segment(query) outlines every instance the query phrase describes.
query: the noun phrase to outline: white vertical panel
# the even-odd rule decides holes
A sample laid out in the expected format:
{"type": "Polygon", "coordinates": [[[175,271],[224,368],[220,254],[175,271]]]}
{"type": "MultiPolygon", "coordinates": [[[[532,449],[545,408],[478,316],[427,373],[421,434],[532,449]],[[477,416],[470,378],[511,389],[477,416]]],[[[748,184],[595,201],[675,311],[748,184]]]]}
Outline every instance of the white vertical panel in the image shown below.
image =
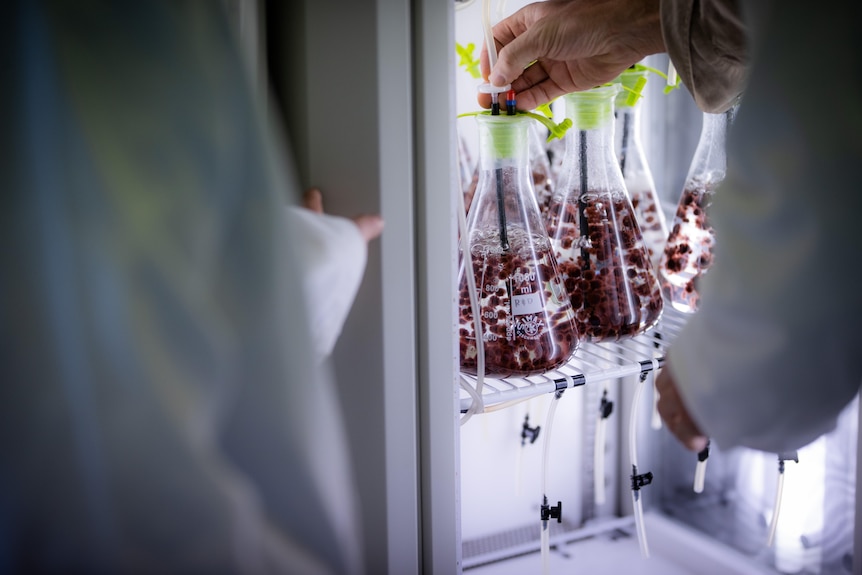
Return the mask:
{"type": "Polygon", "coordinates": [[[419,378],[420,384],[422,520],[423,552],[422,572],[426,574],[447,574],[461,571],[461,547],[458,511],[460,473],[458,463],[458,399],[456,374],[457,356],[454,285],[456,276],[454,191],[457,174],[454,119],[455,115],[453,73],[455,63],[454,2],[439,0],[416,0],[414,4],[416,92],[417,198],[416,212],[419,286],[419,378]]]}
{"type": "Polygon", "coordinates": [[[380,148],[381,208],[387,225],[381,244],[384,338],[384,377],[385,405],[388,573],[411,574],[420,572],[418,394],[416,371],[417,342],[416,329],[416,271],[419,264],[416,260],[414,213],[415,209],[413,123],[411,21],[410,4],[405,0],[379,0],[377,8],[380,148]]]}

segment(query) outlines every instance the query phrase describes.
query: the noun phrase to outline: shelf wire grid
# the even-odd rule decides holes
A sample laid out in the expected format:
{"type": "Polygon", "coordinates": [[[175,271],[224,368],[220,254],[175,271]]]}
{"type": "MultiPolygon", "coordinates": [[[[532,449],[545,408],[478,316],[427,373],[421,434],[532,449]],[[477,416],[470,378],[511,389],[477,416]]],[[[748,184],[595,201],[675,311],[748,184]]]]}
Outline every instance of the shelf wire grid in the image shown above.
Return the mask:
{"type": "MultiPolygon", "coordinates": [[[[485,411],[492,411],[536,396],[578,386],[645,373],[662,367],[667,348],[682,328],[689,316],[667,306],[658,324],[647,332],[635,337],[612,342],[586,343],[582,342],[570,360],[561,367],[543,374],[525,377],[495,378],[486,376],[483,383],[482,396],[485,411]]],[[[461,389],[460,409],[465,414],[473,401],[468,392],[461,389]]],[[[461,378],[466,385],[476,388],[476,377],[462,373],[461,378]]]]}

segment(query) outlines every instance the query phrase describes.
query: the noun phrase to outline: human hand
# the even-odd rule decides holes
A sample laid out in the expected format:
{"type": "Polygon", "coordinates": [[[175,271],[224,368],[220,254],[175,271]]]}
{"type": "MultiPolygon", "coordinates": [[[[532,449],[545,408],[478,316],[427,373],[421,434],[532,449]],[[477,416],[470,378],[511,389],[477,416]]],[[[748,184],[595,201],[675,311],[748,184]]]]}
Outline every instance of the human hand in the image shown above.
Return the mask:
{"type": "MultiPolygon", "coordinates": [[[[480,58],[482,74],[494,85],[501,86],[511,83],[516,93],[518,108],[529,111],[564,94],[588,89],[611,81],[627,68],[647,56],[665,50],[660,21],[659,0],[546,0],[530,4],[495,25],[493,31],[498,48],[497,62],[493,70],[489,70],[487,47],[483,46],[480,58]]],[[[479,105],[490,108],[490,94],[479,94],[479,105]]]]}
{"type": "MultiPolygon", "coordinates": [[[[376,214],[361,214],[351,217],[352,221],[357,225],[360,233],[367,243],[381,235],[384,226],[384,222],[381,216],[376,214]]],[[[308,209],[316,213],[324,214],[322,198],[322,194],[318,188],[310,188],[303,194],[303,206],[308,209]]]]}
{"type": "Polygon", "coordinates": [[[658,411],[671,433],[687,448],[695,452],[700,452],[706,447],[708,439],[700,430],[689,414],[680,396],[667,362],[656,378],[655,385],[656,390],[659,394],[657,405],[658,411]]]}

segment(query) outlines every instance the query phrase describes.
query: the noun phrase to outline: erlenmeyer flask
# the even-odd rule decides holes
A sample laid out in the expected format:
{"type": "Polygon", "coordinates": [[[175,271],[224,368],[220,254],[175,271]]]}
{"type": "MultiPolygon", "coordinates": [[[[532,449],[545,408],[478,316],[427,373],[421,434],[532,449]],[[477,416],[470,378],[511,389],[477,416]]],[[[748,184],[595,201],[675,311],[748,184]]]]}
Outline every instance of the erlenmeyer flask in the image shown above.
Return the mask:
{"type": "Polygon", "coordinates": [[[659,273],[664,299],[677,310],[687,313],[695,313],[699,306],[698,282],[713,264],[714,233],[708,218],[708,211],[714,191],[725,177],[726,163],[725,144],[727,131],[733,120],[737,109],[735,105],[727,111],[719,114],[704,113],[701,133],[678,204],[659,267],[659,273]]]}
{"type": "Polygon", "coordinates": [[[652,264],[656,269],[660,262],[668,233],[665,217],[656,192],[656,186],[642,147],[640,135],[641,99],[640,94],[647,77],[648,71],[629,68],[616,80],[624,87],[617,95],[615,102],[615,149],[628,193],[652,264]]]}
{"type": "Polygon", "coordinates": [[[548,230],[565,286],[571,298],[577,327],[582,338],[594,342],[637,335],[654,326],[661,315],[662,301],[659,285],[644,244],[613,148],[613,106],[618,84],[565,95],[567,116],[574,123],[566,136],[566,148],[562,174],[552,201],[549,215],[548,230]]]}
{"type": "Polygon", "coordinates": [[[479,181],[473,203],[467,218],[469,257],[462,257],[459,276],[460,342],[460,366],[464,373],[477,374],[477,343],[466,273],[474,274],[480,312],[485,358],[485,373],[494,377],[524,376],[542,373],[563,365],[576,350],[579,338],[574,324],[572,310],[559,278],[547,233],[540,217],[532,185],[528,154],[528,130],[531,119],[525,116],[501,116],[479,115],[479,181]]]}
{"type": "Polygon", "coordinates": [[[541,220],[546,222],[548,208],[554,189],[554,180],[552,175],[550,162],[542,133],[545,129],[540,123],[532,121],[529,132],[529,153],[532,178],[541,220]]]}

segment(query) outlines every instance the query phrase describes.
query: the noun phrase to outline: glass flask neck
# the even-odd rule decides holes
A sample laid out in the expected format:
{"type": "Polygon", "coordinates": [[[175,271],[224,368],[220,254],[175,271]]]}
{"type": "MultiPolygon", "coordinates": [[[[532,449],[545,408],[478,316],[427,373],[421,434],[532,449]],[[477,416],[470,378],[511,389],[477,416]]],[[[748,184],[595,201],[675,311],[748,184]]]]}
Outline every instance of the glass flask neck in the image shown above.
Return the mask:
{"type": "Polygon", "coordinates": [[[619,86],[613,85],[580,92],[570,93],[565,96],[566,106],[566,115],[572,122],[572,126],[567,135],[567,155],[576,157],[588,150],[594,154],[598,153],[603,158],[612,153],[614,125],[614,99],[619,90],[619,86]]]}
{"type": "Polygon", "coordinates": [[[608,124],[598,128],[586,130],[571,128],[567,134],[566,145],[566,149],[568,153],[572,153],[576,156],[585,145],[592,153],[600,153],[603,157],[613,151],[613,136],[614,134],[613,123],[608,124]]]}
{"type": "MultiPolygon", "coordinates": [[[[613,147],[613,123],[609,121],[606,125],[590,130],[578,130],[570,129],[566,136],[566,147],[564,164],[570,167],[569,175],[577,181],[569,181],[569,188],[583,193],[589,191],[598,184],[600,189],[608,189],[608,176],[620,171],[613,147]],[[587,184],[584,177],[589,175],[589,181],[593,184],[587,184]]],[[[620,172],[619,185],[613,187],[621,187],[622,177],[620,172]]]]}
{"type": "Polygon", "coordinates": [[[709,145],[713,143],[723,143],[726,137],[727,132],[733,120],[736,109],[732,108],[724,113],[703,113],[703,125],[701,133],[699,145],[709,145]]]}
{"type": "Polygon", "coordinates": [[[601,191],[624,191],[623,179],[614,150],[614,124],[613,105],[618,86],[614,85],[565,95],[567,116],[574,123],[565,136],[566,150],[563,162],[564,168],[561,184],[566,193],[580,194],[601,191]]]}
{"type": "Polygon", "coordinates": [[[726,167],[726,140],[728,131],[736,114],[736,105],[725,112],[716,114],[704,112],[702,129],[688,177],[689,180],[698,180],[705,184],[716,183],[724,178],[726,167]]]}
{"type": "Polygon", "coordinates": [[[523,232],[528,235],[536,231],[545,231],[539,214],[529,167],[529,129],[532,119],[526,116],[497,116],[483,115],[476,117],[479,129],[479,175],[475,194],[467,219],[468,229],[494,230],[493,233],[499,235],[499,245],[504,251],[509,250],[511,235],[523,232]]]}
{"type": "Polygon", "coordinates": [[[633,169],[638,170],[644,169],[645,163],[639,135],[640,107],[636,106],[616,108],[615,115],[614,140],[614,150],[620,162],[620,166],[624,176],[633,169]]]}

